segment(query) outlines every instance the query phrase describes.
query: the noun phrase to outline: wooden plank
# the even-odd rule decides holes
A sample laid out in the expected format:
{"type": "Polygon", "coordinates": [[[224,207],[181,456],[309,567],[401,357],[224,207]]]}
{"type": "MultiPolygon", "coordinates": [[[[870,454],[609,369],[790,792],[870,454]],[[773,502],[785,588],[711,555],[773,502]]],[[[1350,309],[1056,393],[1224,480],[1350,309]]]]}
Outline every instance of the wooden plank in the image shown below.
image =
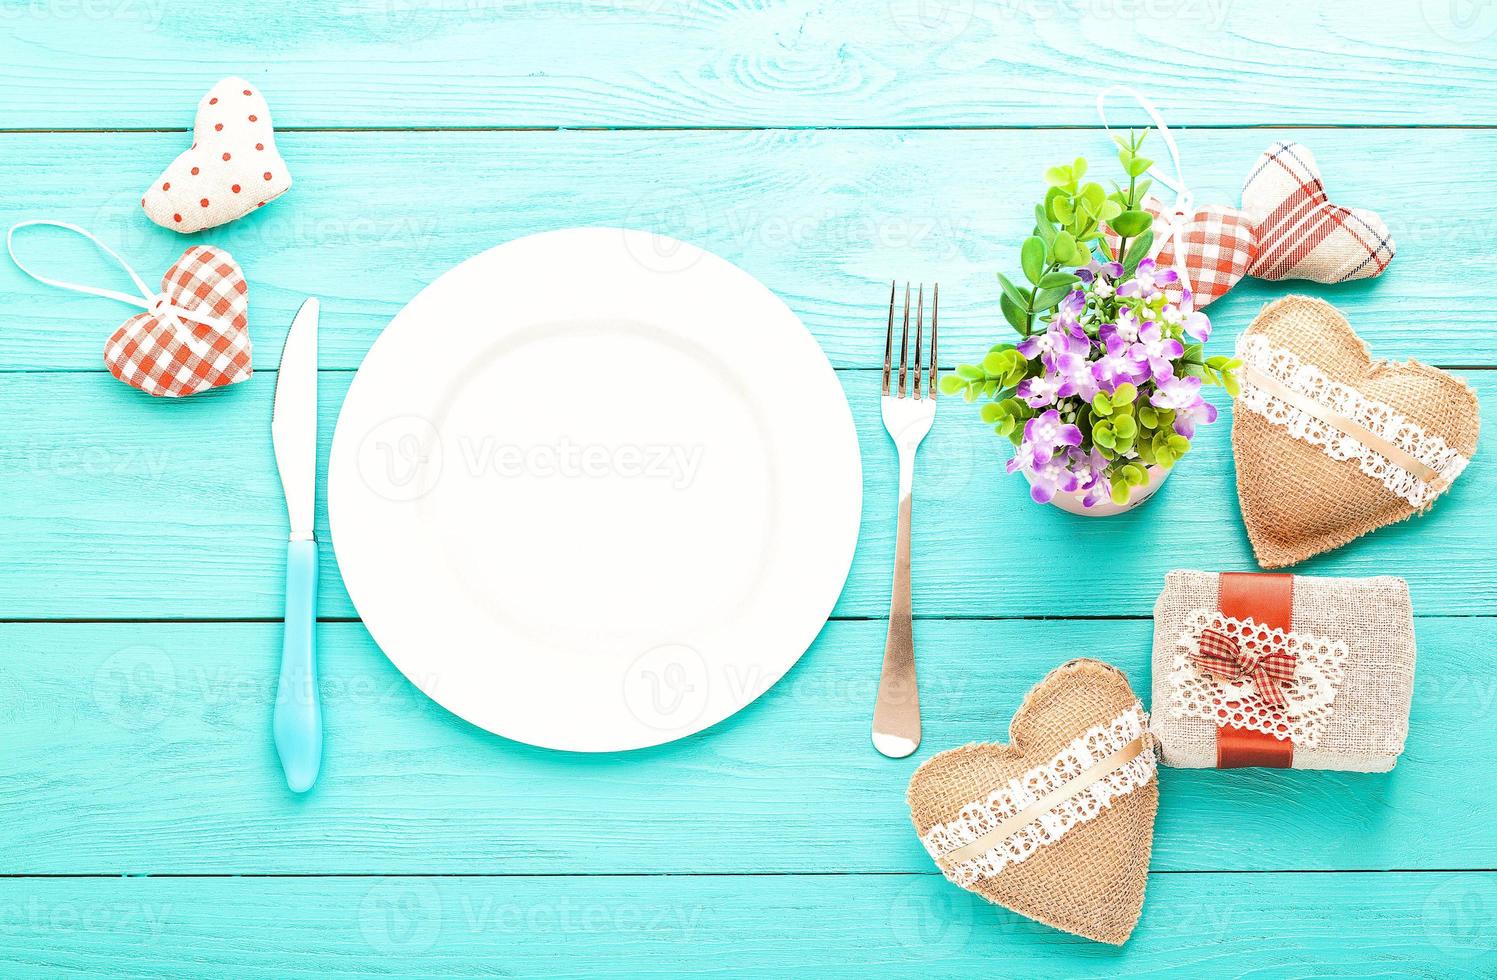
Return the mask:
{"type": "MultiPolygon", "coordinates": [[[[217,243],[240,259],[251,282],[251,328],[261,369],[274,366],[294,310],[308,293],[323,298],[322,365],[354,369],[384,325],[421,287],[464,258],[517,236],[570,225],[640,226],[699,243],[741,265],[789,302],[839,367],[877,364],[889,279],[941,281],[946,359],[973,358],[1010,332],[998,312],[996,270],[1014,271],[1046,165],[1088,154],[1101,174],[1111,145],[1099,132],[1031,132],[577,133],[292,133],[282,146],[298,181],[289,195],[244,220],[186,240],[149,222],[139,210],[139,193],[184,144],[181,134],[14,134],[0,138],[0,226],[39,216],[71,221],[97,233],[154,282],[189,240],[217,243]]],[[[1400,251],[1385,276],[1334,288],[1304,283],[1245,283],[1213,308],[1224,350],[1265,301],[1297,289],[1337,302],[1378,355],[1446,365],[1497,365],[1497,333],[1490,329],[1483,279],[1470,271],[1497,262],[1497,203],[1485,191],[1497,176],[1497,131],[1245,130],[1181,133],[1186,170],[1200,202],[1238,203],[1242,179],[1265,146],[1281,136],[1302,139],[1317,153],[1334,199],[1382,211],[1400,251]]],[[[130,311],[122,304],[45,287],[0,261],[0,370],[102,369],[102,342],[130,311]]],[[[129,282],[85,243],[58,232],[28,229],[16,240],[23,259],[44,274],[122,288],[129,282]]]]}
{"type": "MultiPolygon", "coordinates": [[[[280,624],[12,624],[0,626],[0,730],[7,765],[0,779],[0,874],[528,873],[541,874],[656,873],[920,872],[933,870],[910,825],[903,790],[916,765],[939,750],[975,741],[1007,740],[1007,724],[1025,692],[1051,668],[1074,656],[1100,656],[1124,668],[1147,704],[1151,623],[1144,621],[927,621],[917,624],[926,740],[915,758],[893,762],[874,753],[868,734],[884,628],[878,621],[832,622],[795,670],[739,715],[700,735],[652,750],[595,756],[548,752],[511,743],[460,722],[408,685],[357,624],[324,624],[319,630],[327,739],[323,776],[313,794],[294,798],[284,787],[268,733],[280,624]]],[[[1483,778],[1490,748],[1477,733],[1490,726],[1497,694],[1488,666],[1497,619],[1437,618],[1418,621],[1421,654],[1408,747],[1393,773],[1165,770],[1152,866],[1165,871],[1497,868],[1497,804],[1483,778]]]]}
{"type": "MultiPolygon", "coordinates": [[[[268,435],[275,373],[263,371],[241,385],[185,400],[153,400],[101,374],[12,374],[0,386],[0,415],[9,426],[0,450],[0,521],[6,529],[1,552],[11,573],[0,578],[0,618],[269,618],[281,616],[286,516],[268,435]]],[[[1132,514],[1103,520],[1076,517],[1030,503],[1024,480],[1003,473],[1011,449],[977,420],[973,407],[948,398],[918,459],[913,571],[917,615],[1009,616],[1148,615],[1170,567],[1253,568],[1236,501],[1227,409],[1217,425],[1198,434],[1197,446],[1155,500],[1132,514]],[[1035,593],[1025,582],[1074,580],[1080,574],[1088,586],[1058,593],[1035,593]]],[[[1489,559],[1488,504],[1497,488],[1497,466],[1480,453],[1459,481],[1425,516],[1390,527],[1296,568],[1305,574],[1398,574],[1409,580],[1420,613],[1497,613],[1497,567],[1489,559]]],[[[876,412],[878,372],[838,372],[853,406],[863,455],[865,493],[859,550],[835,614],[847,617],[886,615],[893,548],[896,467],[892,447],[876,412]]],[[[354,616],[328,542],[324,492],[319,492],[319,532],[324,542],[320,612],[327,617],[354,616]]],[[[338,409],[351,374],[323,373],[320,425],[323,476],[338,409]]],[[[1497,426],[1497,371],[1467,375],[1482,398],[1487,429],[1497,426]]]]}
{"type": "Polygon", "coordinates": [[[1497,874],[1391,874],[1153,875],[1139,926],[1127,946],[1117,949],[1070,936],[984,903],[935,876],[839,876],[504,878],[325,878],[0,880],[0,967],[19,975],[105,974],[123,977],[171,975],[306,978],[333,975],[591,977],[923,976],[1068,976],[1367,975],[1491,977],[1497,874]]]}
{"type": "Polygon", "coordinates": [[[871,8],[806,0],[616,0],[354,0],[330,5],[268,0],[205,29],[193,10],[157,0],[7,4],[0,40],[0,123],[9,128],[186,127],[200,93],[224,74],[240,71],[267,90],[281,126],[903,126],[1093,124],[1095,92],[1122,79],[1157,96],[1182,124],[1319,123],[1492,124],[1497,83],[1488,69],[1496,45],[1497,15],[1482,5],[1369,0],[1354,5],[1282,4],[1271,10],[1219,0],[1063,5],[992,0],[894,0],[871,8]]]}

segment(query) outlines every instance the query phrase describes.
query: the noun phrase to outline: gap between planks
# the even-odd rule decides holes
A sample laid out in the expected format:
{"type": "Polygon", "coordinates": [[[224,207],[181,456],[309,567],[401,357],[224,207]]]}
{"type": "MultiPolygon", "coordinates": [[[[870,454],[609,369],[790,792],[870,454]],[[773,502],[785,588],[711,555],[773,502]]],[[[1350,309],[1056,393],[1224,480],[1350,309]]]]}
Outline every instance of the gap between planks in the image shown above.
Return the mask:
{"type": "MultiPolygon", "coordinates": [[[[501,126],[420,125],[344,127],[320,126],[279,126],[276,133],[426,133],[641,132],[976,132],[1105,131],[1101,124],[1047,124],[1011,125],[958,124],[892,125],[617,125],[563,126],[559,125],[501,126]]],[[[1497,130],[1497,124],[1467,124],[1256,123],[1252,124],[1175,124],[1173,130],[1265,131],[1270,130],[1464,131],[1480,132],[1497,130]]],[[[0,129],[0,135],[73,134],[184,134],[192,132],[190,127],[90,127],[67,128],[23,127],[0,129]]]]}
{"type": "MultiPolygon", "coordinates": [[[[0,880],[111,880],[116,878],[179,880],[250,879],[454,879],[546,879],[629,878],[762,878],[795,877],[843,878],[894,877],[941,877],[939,870],[925,871],[853,871],[681,872],[666,871],[473,873],[411,872],[390,874],[378,872],[276,873],[81,873],[42,874],[0,873],[0,880]]],[[[1347,869],[1149,870],[1149,877],[1204,875],[1325,875],[1448,874],[1497,873],[1497,869],[1487,868],[1395,869],[1347,869]]]]}

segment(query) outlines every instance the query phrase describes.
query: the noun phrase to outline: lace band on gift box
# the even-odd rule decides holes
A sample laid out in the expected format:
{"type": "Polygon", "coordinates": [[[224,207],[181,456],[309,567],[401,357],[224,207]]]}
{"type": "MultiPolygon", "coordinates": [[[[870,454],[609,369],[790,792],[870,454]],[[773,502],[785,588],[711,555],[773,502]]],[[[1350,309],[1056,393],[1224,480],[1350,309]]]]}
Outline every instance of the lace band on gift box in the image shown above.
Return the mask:
{"type": "Polygon", "coordinates": [[[1427,433],[1387,404],[1368,398],[1348,385],[1332,381],[1315,365],[1306,363],[1290,351],[1270,345],[1264,336],[1248,335],[1240,341],[1238,355],[1244,362],[1241,393],[1237,403],[1287,430],[1292,437],[1318,448],[1333,459],[1356,462],[1362,472],[1414,507],[1421,507],[1433,500],[1462,472],[1469,460],[1447,444],[1440,436],[1427,433]]]}
{"type": "Polygon", "coordinates": [[[1090,821],[1109,808],[1115,800],[1147,784],[1155,776],[1155,752],[1146,733],[1147,715],[1138,703],[1108,723],[1094,727],[1072,741],[1046,764],[1032,768],[990,793],[986,798],[965,805],[954,820],[928,828],[921,841],[951,882],[964,886],[999,874],[1006,866],[1024,861],[1045,845],[1057,842],[1075,826],[1090,821]]]}
{"type": "Polygon", "coordinates": [[[1307,632],[1265,628],[1253,620],[1229,617],[1216,610],[1203,608],[1190,612],[1172,658],[1169,679],[1173,694],[1169,710],[1175,718],[1191,717],[1287,739],[1297,747],[1314,748],[1334,709],[1334,700],[1345,675],[1348,647],[1344,641],[1327,639],[1307,632]],[[1202,634],[1209,631],[1230,637],[1252,656],[1283,650],[1295,657],[1295,678],[1280,687],[1288,706],[1278,710],[1264,703],[1252,680],[1226,681],[1201,671],[1189,660],[1199,647],[1202,634]]]}

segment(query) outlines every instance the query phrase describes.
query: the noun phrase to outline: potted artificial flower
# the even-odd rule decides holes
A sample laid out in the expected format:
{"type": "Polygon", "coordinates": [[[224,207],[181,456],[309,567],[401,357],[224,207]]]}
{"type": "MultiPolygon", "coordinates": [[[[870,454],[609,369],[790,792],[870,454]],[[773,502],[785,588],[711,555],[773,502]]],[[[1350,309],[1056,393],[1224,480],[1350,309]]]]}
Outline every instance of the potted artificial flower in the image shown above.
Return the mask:
{"type": "Polygon", "coordinates": [[[1149,498],[1190,446],[1197,424],[1214,422],[1218,411],[1201,396],[1202,384],[1221,385],[1235,396],[1237,360],[1202,352],[1212,327],[1206,314],[1194,309],[1189,283],[1148,257],[1153,244],[1153,217],[1142,205],[1151,181],[1141,178],[1153,163],[1139,154],[1145,133],[1118,139],[1119,159],[1129,183],[1108,193],[1098,183],[1081,181],[1088,167],[1084,159],[1046,171],[1048,191],[1036,210],[1035,233],[1024,241],[1020,255],[1025,288],[999,273],[1001,311],[1019,339],[996,345],[976,364],[959,366],[941,382],[945,392],[982,402],[981,418],[1016,446],[1008,471],[1024,473],[1034,499],[1076,513],[1100,516],[1124,512],[1149,498]]]}

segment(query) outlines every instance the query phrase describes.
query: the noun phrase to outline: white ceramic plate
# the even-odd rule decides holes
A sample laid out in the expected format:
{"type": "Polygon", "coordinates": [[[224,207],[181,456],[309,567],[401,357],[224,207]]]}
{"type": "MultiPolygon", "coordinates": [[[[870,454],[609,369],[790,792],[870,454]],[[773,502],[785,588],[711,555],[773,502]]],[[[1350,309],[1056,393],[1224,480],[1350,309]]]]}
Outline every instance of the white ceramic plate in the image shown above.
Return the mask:
{"type": "Polygon", "coordinates": [[[449,271],[412,299],[377,340],[347,391],[333,442],[327,487],[333,542],[346,587],[370,632],[393,663],[427,695],[477,726],[519,741],[566,750],[607,751],[658,744],[704,729],[748,704],[794,665],[828,617],[849,571],[859,525],[862,481],[856,434],[842,388],[818,344],[782,301],[741,269],[691,245],[640,232],[584,227],[531,236],[488,250],[449,271]]]}

